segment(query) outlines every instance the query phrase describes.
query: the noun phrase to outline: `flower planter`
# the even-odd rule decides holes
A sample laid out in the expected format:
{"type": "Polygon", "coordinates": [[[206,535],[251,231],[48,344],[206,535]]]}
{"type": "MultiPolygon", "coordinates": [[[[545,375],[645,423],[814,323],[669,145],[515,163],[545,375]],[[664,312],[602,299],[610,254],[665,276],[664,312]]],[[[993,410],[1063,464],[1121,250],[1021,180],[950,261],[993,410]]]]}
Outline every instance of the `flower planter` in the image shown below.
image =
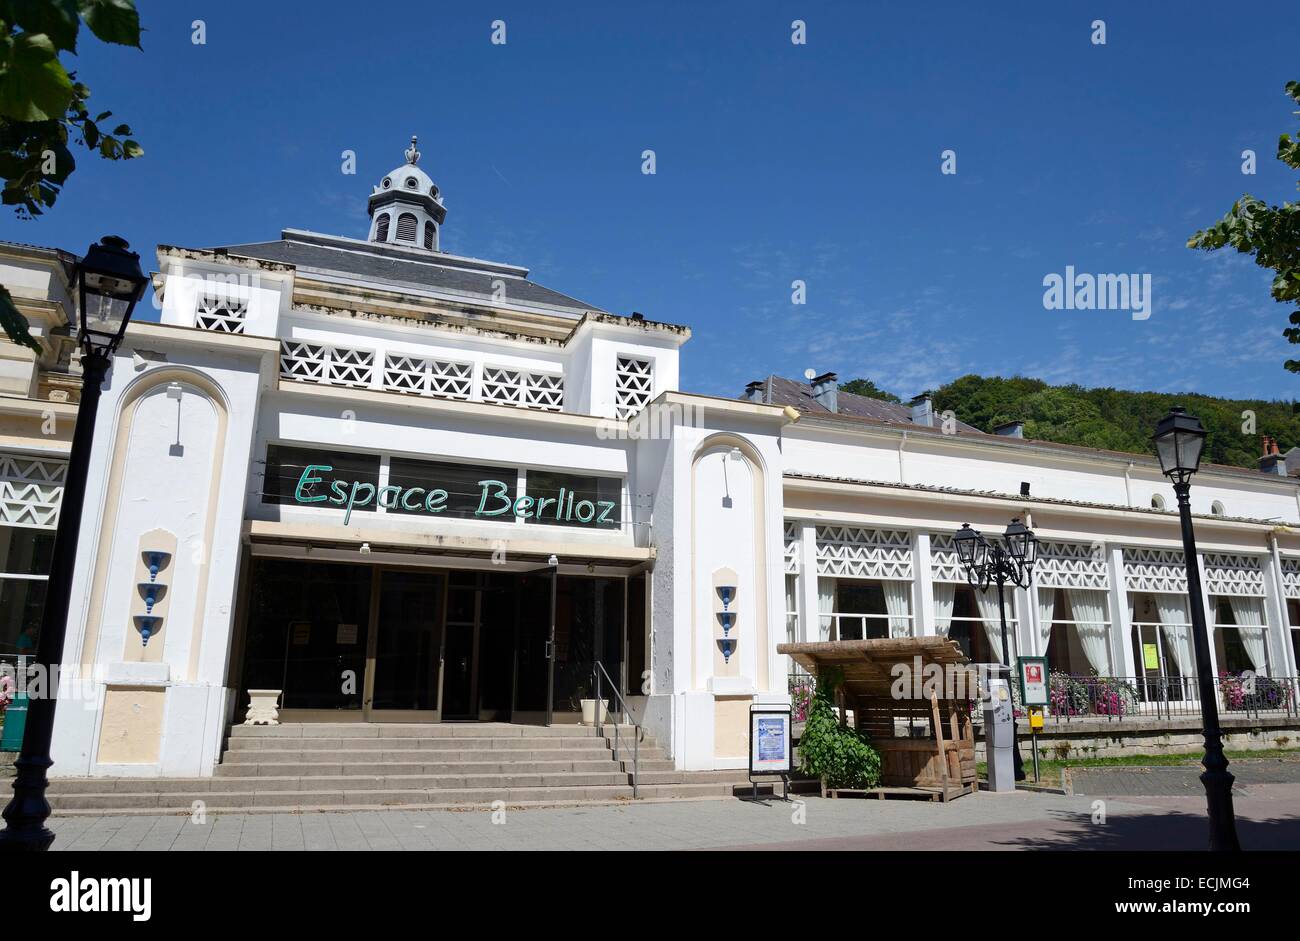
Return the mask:
{"type": "MultiPolygon", "coordinates": [[[[581,699],[582,718],[581,723],[585,726],[594,726],[596,713],[595,708],[596,700],[592,699],[581,699]]],[[[601,701],[600,716],[600,721],[602,725],[607,721],[608,713],[608,701],[601,701]]]]}

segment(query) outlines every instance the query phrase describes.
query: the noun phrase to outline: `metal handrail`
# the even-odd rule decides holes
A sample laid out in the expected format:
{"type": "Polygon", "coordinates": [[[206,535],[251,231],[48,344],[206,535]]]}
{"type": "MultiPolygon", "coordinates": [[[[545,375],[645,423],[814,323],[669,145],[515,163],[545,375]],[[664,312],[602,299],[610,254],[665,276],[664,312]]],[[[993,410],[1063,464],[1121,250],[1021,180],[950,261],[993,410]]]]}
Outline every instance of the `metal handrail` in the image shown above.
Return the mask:
{"type": "MultiPolygon", "coordinates": [[[[606,670],[601,661],[595,660],[593,664],[594,683],[596,692],[593,721],[599,734],[603,734],[603,711],[602,676],[607,680],[619,707],[621,720],[615,724],[614,760],[619,761],[620,745],[620,726],[627,723],[629,709],[616,684],[606,670]]],[[[635,732],[633,743],[633,767],[632,776],[633,798],[639,798],[639,742],[644,734],[640,722],[632,721],[635,732]]]]}

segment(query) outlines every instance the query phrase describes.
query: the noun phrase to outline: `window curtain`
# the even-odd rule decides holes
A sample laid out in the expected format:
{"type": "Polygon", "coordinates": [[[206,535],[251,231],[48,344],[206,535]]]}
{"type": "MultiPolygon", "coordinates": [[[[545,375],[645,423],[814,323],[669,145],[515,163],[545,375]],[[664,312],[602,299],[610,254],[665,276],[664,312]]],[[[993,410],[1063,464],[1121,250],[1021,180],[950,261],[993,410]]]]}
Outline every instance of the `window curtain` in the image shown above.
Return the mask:
{"type": "Polygon", "coordinates": [[[1161,593],[1154,596],[1158,612],[1166,650],[1172,654],[1179,673],[1184,677],[1191,677],[1194,673],[1192,655],[1190,647],[1190,615],[1188,598],[1182,595],[1161,593]]]}
{"type": "Polygon", "coordinates": [[[909,598],[911,585],[909,582],[893,580],[882,580],[880,583],[882,587],[891,637],[904,637],[910,635],[909,598]]]}
{"type": "Polygon", "coordinates": [[[785,577],[785,603],[787,640],[791,642],[800,641],[804,638],[799,636],[798,624],[797,583],[797,576],[788,573],[785,577]]]}
{"type": "Polygon", "coordinates": [[[944,582],[937,582],[933,584],[934,594],[935,624],[935,634],[942,636],[947,636],[951,627],[955,596],[956,584],[944,582]]]}
{"type": "Polygon", "coordinates": [[[1052,623],[1055,619],[1055,608],[1056,588],[1039,588],[1038,593],[1040,645],[1040,655],[1046,656],[1052,634],[1052,623]]]}
{"type": "Polygon", "coordinates": [[[1067,589],[1066,592],[1077,634],[1088,662],[1096,674],[1105,676],[1110,673],[1107,643],[1107,592],[1094,589],[1067,589]]]}
{"type": "Polygon", "coordinates": [[[827,640],[831,638],[834,619],[830,616],[835,607],[837,580],[833,578],[818,577],[818,601],[820,640],[827,640]]]}
{"type": "Polygon", "coordinates": [[[1247,655],[1257,673],[1267,670],[1267,659],[1265,648],[1263,598],[1229,596],[1228,599],[1241,641],[1247,655]]]}
{"type": "MultiPolygon", "coordinates": [[[[984,624],[987,639],[998,661],[1002,663],[1002,633],[997,590],[983,591],[973,591],[980,617],[984,624]]],[[[1007,631],[1009,652],[1013,658],[1016,654],[1016,642],[1014,626],[1012,622],[1014,616],[1013,595],[1007,596],[1007,616],[1008,622],[1007,631]]]]}

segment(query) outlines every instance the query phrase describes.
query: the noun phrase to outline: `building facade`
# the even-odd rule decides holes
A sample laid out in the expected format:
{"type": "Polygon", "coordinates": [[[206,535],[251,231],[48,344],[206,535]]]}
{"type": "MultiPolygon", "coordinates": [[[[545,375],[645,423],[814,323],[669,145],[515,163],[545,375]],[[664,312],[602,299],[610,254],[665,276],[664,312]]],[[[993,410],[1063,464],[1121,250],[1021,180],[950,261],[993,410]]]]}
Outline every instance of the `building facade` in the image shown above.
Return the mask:
{"type": "MultiPolygon", "coordinates": [[[[607,312],[530,281],[526,268],[439,251],[446,211],[413,146],[374,191],[366,240],[287,229],[276,241],[204,249],[158,246],[159,323],[133,323],[103,392],[62,668],[85,702],[58,710],[54,775],[211,775],[230,723],[244,721],[252,690],[275,691],[282,720],[578,722],[598,664],[681,770],[744,768],[750,704],[789,701],[790,666],[775,648],[784,641],[943,633],[981,662],[1000,657],[996,602],[966,586],[951,539],[963,521],[992,534],[1021,516],[1043,540],[1032,586],[1013,593],[1012,655],[1045,653],[1060,672],[1160,681],[1190,678],[1191,662],[1179,530],[1171,491],[1152,459],[989,435],[932,413],[927,399],[896,407],[840,392],[831,373],[806,384],[771,377],[732,399],[680,392],[677,369],[687,327],[607,312]]],[[[1266,471],[1203,467],[1193,491],[1218,670],[1294,677],[1300,616],[1300,485],[1277,460],[1266,471]]]]}
{"type": "Polygon", "coordinates": [[[0,336],[0,663],[13,666],[19,658],[34,655],[72,433],[75,423],[80,386],[80,368],[73,355],[75,345],[68,329],[74,306],[69,291],[69,280],[77,257],[67,252],[0,241],[0,278],[20,313],[24,315],[39,352],[0,336]]]}

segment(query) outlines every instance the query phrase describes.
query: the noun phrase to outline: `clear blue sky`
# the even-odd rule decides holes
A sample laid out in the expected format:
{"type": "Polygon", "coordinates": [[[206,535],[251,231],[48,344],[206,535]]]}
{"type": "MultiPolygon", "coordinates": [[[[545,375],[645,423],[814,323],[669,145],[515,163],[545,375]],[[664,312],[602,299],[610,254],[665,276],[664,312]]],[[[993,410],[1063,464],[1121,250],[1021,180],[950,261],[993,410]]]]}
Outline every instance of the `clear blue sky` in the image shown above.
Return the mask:
{"type": "Polygon", "coordinates": [[[141,52],[84,40],[77,64],[100,106],[133,125],[146,157],[113,165],[85,156],[55,210],[36,222],[0,221],[0,237],[79,250],[103,232],[120,232],[152,262],[157,242],[198,247],[272,239],[286,226],[364,238],[369,187],[397,163],[412,132],[448,202],[444,250],[529,266],[535,280],[609,310],[689,324],[696,334],[683,353],[683,388],[728,396],[769,372],[798,377],[808,368],[870,378],[905,397],[966,373],[1034,375],[1056,382],[1292,400],[1297,381],[1280,363],[1300,351],[1279,336],[1288,310],[1268,297],[1269,275],[1243,256],[1190,252],[1183,242],[1246,190],[1272,202],[1296,198],[1295,180],[1273,157],[1278,135],[1298,126],[1282,85],[1300,75],[1295,1],[1225,4],[1200,2],[838,3],[526,3],[138,2],[147,31],[141,52]],[[1045,311],[1042,277],[1070,265],[1083,272],[1150,272],[1154,281],[1153,316],[1138,322],[1122,311],[1045,311]],[[808,304],[790,304],[791,280],[807,281],[808,304]],[[1241,174],[1242,149],[1258,152],[1258,175],[1241,174]],[[489,43],[492,20],[507,21],[507,45],[489,43]],[[942,150],[957,151],[957,175],[940,174],[942,150]],[[790,22],[807,21],[807,45],[790,43],[790,22]],[[342,150],[358,153],[357,175],[340,173],[342,150]],[[1092,20],[1106,21],[1107,45],[1090,43],[1092,20]],[[657,152],[657,175],[641,174],[642,150],[657,152]],[[193,19],[206,21],[206,46],[190,42],[193,19]]]}

